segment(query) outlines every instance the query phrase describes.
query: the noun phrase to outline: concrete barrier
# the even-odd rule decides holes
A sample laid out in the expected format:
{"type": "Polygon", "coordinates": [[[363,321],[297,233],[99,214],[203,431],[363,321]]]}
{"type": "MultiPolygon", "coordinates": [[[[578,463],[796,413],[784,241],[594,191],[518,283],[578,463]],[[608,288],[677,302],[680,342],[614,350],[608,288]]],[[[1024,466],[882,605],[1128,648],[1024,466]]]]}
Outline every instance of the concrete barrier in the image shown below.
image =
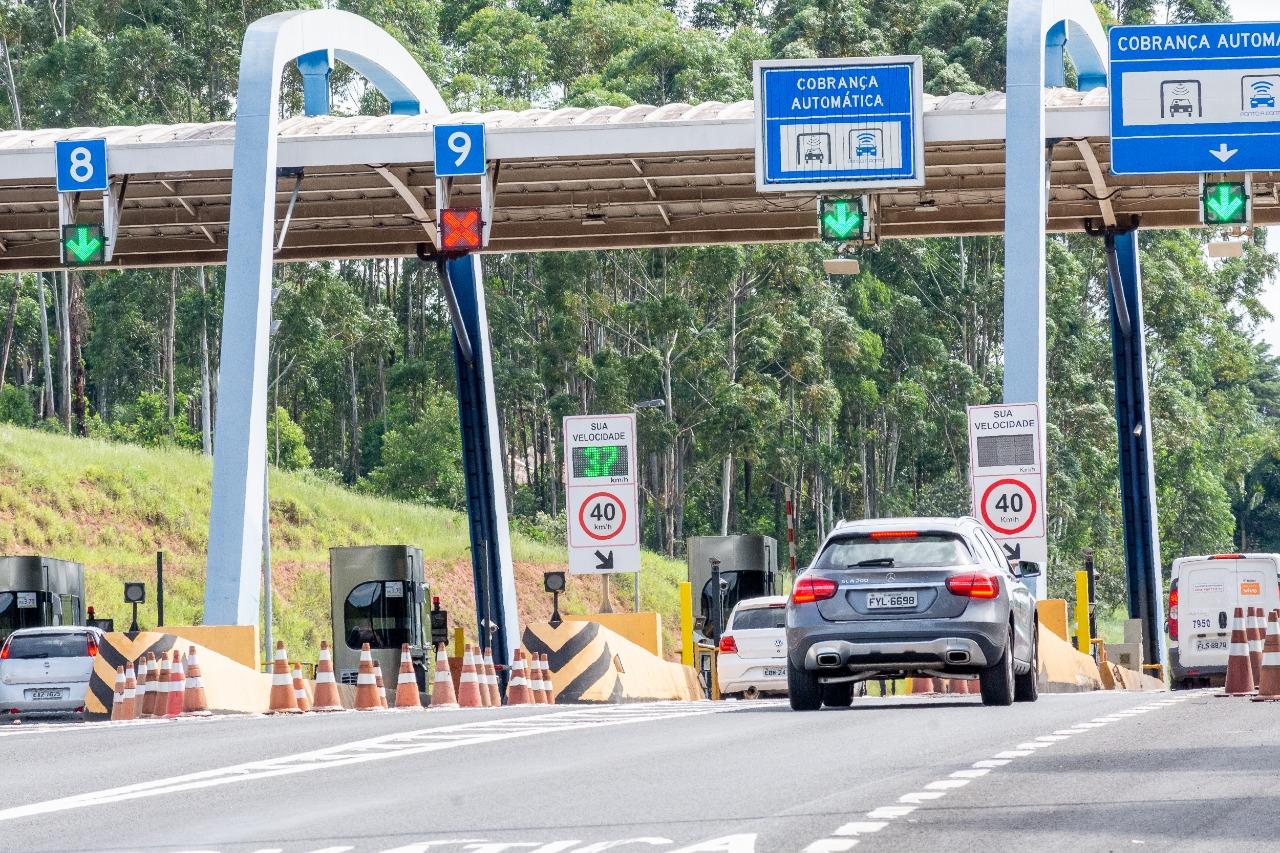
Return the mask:
{"type": "Polygon", "coordinates": [[[583,621],[592,622],[603,626],[618,634],[660,658],[664,657],[661,617],[657,612],[621,613],[570,615],[563,616],[564,621],[583,621]]]}
{"type": "Polygon", "coordinates": [[[1039,688],[1041,692],[1054,693],[1084,692],[1104,689],[1104,682],[1098,667],[1092,657],[1079,652],[1067,641],[1041,623],[1038,634],[1039,648],[1039,688]]]}
{"type": "Polygon", "coordinates": [[[525,647],[531,652],[548,656],[554,701],[558,704],[599,703],[664,700],[699,701],[704,699],[697,675],[691,667],[663,660],[644,648],[595,622],[566,621],[554,628],[548,623],[534,623],[527,626],[523,637],[525,647]]]}
{"type": "Polygon", "coordinates": [[[216,712],[260,713],[267,709],[271,678],[185,637],[169,633],[149,632],[128,633],[115,632],[106,634],[95,659],[85,702],[86,718],[93,720],[108,719],[114,691],[115,668],[153,653],[158,657],[176,650],[184,654],[194,645],[198,656],[209,709],[216,712]]]}
{"type": "Polygon", "coordinates": [[[255,671],[261,671],[260,645],[257,626],[188,626],[177,625],[157,627],[153,633],[170,634],[183,637],[190,642],[218,653],[255,671]]]}
{"type": "Polygon", "coordinates": [[[1048,599],[1037,602],[1037,610],[1040,626],[1047,628],[1057,636],[1069,642],[1070,638],[1068,631],[1068,608],[1067,601],[1063,599],[1048,599]]]}

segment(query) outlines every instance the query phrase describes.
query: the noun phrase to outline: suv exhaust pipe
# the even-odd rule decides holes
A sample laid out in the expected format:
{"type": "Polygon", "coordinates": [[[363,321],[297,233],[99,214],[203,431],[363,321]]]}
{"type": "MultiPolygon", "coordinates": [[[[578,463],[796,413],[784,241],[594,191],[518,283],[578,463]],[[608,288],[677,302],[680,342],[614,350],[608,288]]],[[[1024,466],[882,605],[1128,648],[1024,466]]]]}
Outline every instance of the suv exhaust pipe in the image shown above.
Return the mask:
{"type": "Polygon", "coordinates": [[[831,651],[824,651],[818,653],[815,658],[818,665],[822,667],[838,667],[841,663],[841,658],[838,653],[831,651]]]}
{"type": "Polygon", "coordinates": [[[947,663],[958,664],[966,664],[970,662],[970,655],[968,651],[964,650],[949,650],[946,654],[947,663]]]}

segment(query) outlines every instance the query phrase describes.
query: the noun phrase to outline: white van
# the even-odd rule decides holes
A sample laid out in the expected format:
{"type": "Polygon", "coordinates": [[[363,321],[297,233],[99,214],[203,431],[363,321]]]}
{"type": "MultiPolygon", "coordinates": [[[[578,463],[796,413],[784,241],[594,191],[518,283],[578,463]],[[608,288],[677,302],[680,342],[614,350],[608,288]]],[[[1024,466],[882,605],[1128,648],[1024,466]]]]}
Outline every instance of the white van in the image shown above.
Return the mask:
{"type": "Polygon", "coordinates": [[[1225,676],[1232,619],[1235,608],[1262,607],[1265,613],[1280,607],[1280,554],[1220,554],[1179,558],[1173,562],[1168,607],[1168,632],[1170,640],[1171,683],[1175,689],[1220,684],[1225,676]]]}

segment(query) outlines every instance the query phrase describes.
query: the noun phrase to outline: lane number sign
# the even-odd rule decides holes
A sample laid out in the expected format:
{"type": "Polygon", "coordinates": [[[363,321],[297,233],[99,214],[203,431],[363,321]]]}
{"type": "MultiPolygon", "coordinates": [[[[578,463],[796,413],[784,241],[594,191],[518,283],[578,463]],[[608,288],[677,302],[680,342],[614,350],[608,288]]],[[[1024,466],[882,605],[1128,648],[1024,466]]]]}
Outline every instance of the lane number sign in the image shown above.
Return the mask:
{"type": "Polygon", "coordinates": [[[435,173],[437,177],[484,175],[486,170],[485,129],[484,124],[453,124],[449,125],[437,125],[433,128],[435,173]]]}
{"type": "Polygon", "coordinates": [[[106,144],[105,138],[85,140],[55,141],[55,163],[56,189],[58,193],[94,191],[107,191],[109,183],[106,144]]]}
{"type": "Polygon", "coordinates": [[[568,522],[568,552],[570,572],[576,574],[601,574],[640,571],[640,555],[637,504],[638,482],[636,476],[635,416],[631,414],[573,416],[564,418],[564,436],[568,522]]]}

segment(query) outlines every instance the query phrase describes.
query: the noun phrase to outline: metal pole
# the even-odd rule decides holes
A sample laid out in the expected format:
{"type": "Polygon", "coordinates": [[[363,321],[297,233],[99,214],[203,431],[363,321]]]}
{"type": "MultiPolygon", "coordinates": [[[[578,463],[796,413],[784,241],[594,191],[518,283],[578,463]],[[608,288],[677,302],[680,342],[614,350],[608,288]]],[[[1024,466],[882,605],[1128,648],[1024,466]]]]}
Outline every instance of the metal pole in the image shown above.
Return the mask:
{"type": "Polygon", "coordinates": [[[636,572],[633,576],[633,585],[634,603],[633,612],[640,613],[640,603],[641,599],[640,592],[640,573],[636,572]]]}
{"type": "Polygon", "coordinates": [[[268,472],[264,465],[264,474],[262,516],[263,520],[262,527],[263,585],[264,607],[264,638],[266,650],[264,660],[270,660],[274,649],[272,625],[273,620],[272,591],[271,546],[270,538],[269,515],[268,472]]]}
{"type": "Polygon", "coordinates": [[[1089,634],[1091,638],[1097,638],[1096,606],[1096,577],[1093,550],[1085,552],[1085,571],[1087,575],[1087,593],[1089,634]]]}
{"type": "Polygon", "coordinates": [[[723,625],[723,598],[720,588],[721,579],[720,562],[717,558],[711,558],[712,575],[711,584],[712,597],[711,612],[711,637],[718,647],[723,625]]]}
{"type": "Polygon", "coordinates": [[[164,612],[164,551],[157,551],[156,558],[157,609],[157,627],[161,627],[165,625],[164,612]]]}
{"type": "Polygon", "coordinates": [[[610,599],[609,580],[610,574],[601,574],[601,585],[602,599],[600,607],[600,613],[614,613],[610,599]]]}

